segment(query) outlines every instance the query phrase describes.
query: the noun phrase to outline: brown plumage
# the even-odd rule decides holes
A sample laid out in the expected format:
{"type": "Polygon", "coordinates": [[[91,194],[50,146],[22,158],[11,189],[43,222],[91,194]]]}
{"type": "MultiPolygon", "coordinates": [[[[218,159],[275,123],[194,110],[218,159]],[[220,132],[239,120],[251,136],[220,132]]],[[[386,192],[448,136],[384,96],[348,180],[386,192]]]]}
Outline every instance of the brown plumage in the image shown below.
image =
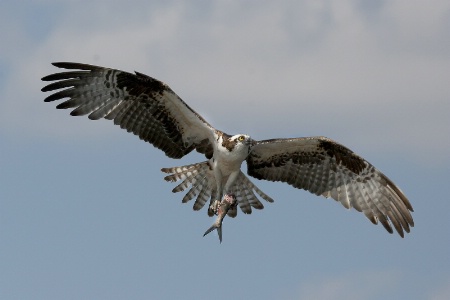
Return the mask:
{"type": "Polygon", "coordinates": [[[247,157],[248,174],[256,178],[265,180],[286,182],[294,187],[306,190],[314,194],[333,198],[347,208],[353,207],[366,215],[372,223],[377,224],[379,220],[389,233],[393,232],[390,222],[394,225],[397,232],[403,237],[403,230],[409,232],[414,223],[410,213],[413,209],[409,201],[395,184],[368,162],[345,147],[325,137],[309,137],[311,138],[279,139],[262,141],[253,146],[251,154],[247,157]]]}

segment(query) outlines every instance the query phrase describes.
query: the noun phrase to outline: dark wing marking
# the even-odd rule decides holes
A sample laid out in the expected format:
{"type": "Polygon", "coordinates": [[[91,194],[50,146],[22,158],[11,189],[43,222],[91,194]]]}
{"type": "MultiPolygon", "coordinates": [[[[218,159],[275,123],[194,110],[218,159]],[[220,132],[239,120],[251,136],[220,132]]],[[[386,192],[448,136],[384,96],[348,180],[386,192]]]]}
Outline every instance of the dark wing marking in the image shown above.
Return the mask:
{"type": "Polygon", "coordinates": [[[75,108],[70,114],[76,116],[89,114],[89,119],[96,120],[102,118],[113,120],[115,124],[138,136],[145,141],[164,151],[167,156],[174,158],[180,158],[195,149],[209,158],[212,157],[213,148],[210,141],[214,139],[213,135],[214,129],[199,115],[193,110],[164,83],[148,76],[137,72],[133,74],[118,70],[77,63],[60,62],[52,64],[58,68],[73,69],[74,71],[57,73],[42,78],[43,81],[55,81],[42,88],[43,92],[64,89],[48,96],[45,100],[47,102],[70,98],[56,106],[60,109],[75,108]]]}
{"type": "Polygon", "coordinates": [[[313,137],[309,138],[279,139],[261,141],[256,143],[247,159],[248,174],[258,179],[286,182],[294,187],[309,191],[314,194],[332,198],[340,202],[347,208],[353,207],[364,214],[372,223],[377,224],[379,220],[387,231],[393,233],[391,223],[401,237],[405,236],[403,231],[409,232],[414,225],[413,219],[410,213],[413,209],[409,201],[399,188],[389,179],[372,165],[345,147],[325,137],[313,137]]]}

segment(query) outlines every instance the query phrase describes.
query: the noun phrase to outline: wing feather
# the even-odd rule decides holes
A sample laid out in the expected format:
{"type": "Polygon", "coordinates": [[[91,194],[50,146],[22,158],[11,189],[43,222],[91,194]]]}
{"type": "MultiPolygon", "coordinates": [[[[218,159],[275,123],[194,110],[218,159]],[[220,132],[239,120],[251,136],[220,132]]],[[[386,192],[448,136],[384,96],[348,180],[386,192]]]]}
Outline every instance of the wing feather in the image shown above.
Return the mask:
{"type": "Polygon", "coordinates": [[[394,183],[367,161],[357,155],[347,148],[325,137],[311,137],[309,138],[283,139],[275,139],[256,142],[247,160],[248,174],[258,179],[285,182],[297,188],[304,189],[315,194],[333,198],[347,208],[352,207],[361,212],[374,224],[381,223],[392,234],[392,225],[400,235],[404,237],[404,231],[409,232],[414,223],[411,213],[413,209],[407,198],[394,183]]]}
{"type": "Polygon", "coordinates": [[[52,74],[41,79],[45,81],[54,81],[43,88],[43,92],[56,91],[44,100],[48,102],[69,98],[56,106],[60,109],[74,108],[70,114],[76,116],[87,115],[91,119],[95,120],[103,118],[113,120],[115,124],[128,131],[133,133],[158,148],[164,151],[167,156],[174,158],[180,158],[195,149],[209,158],[212,156],[212,143],[215,129],[193,110],[165,84],[160,81],[138,72],[134,74],[113,69],[78,63],[61,62],[52,64],[60,68],[73,70],[52,74]]]}

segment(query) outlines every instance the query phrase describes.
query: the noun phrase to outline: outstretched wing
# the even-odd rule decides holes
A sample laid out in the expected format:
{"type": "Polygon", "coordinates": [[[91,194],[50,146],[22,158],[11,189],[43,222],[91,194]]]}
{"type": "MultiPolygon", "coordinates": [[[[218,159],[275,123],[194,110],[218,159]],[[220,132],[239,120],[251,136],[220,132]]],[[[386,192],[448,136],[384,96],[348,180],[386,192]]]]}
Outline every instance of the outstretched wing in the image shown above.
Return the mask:
{"type": "Polygon", "coordinates": [[[389,179],[372,165],[345,147],[325,137],[311,137],[309,138],[279,139],[260,141],[253,146],[251,154],[247,157],[248,174],[258,179],[286,182],[294,187],[309,191],[314,194],[333,198],[347,208],[353,207],[359,211],[363,212],[372,223],[377,224],[379,220],[389,233],[393,232],[391,224],[395,227],[396,231],[403,237],[403,231],[409,232],[414,225],[411,213],[413,209],[409,201],[399,188],[389,179]]]}
{"type": "Polygon", "coordinates": [[[64,89],[49,96],[44,100],[47,102],[70,98],[56,106],[60,109],[75,108],[70,114],[76,116],[89,114],[89,119],[96,120],[102,118],[113,120],[115,124],[138,136],[145,141],[164,151],[166,155],[172,158],[180,158],[195,149],[210,158],[213,150],[211,143],[213,139],[214,128],[210,125],[197,113],[193,110],[164,83],[148,76],[137,72],[133,74],[118,70],[77,63],[60,62],[52,64],[58,68],[71,69],[72,71],[57,73],[42,78],[43,81],[56,81],[42,88],[43,92],[64,89]]]}

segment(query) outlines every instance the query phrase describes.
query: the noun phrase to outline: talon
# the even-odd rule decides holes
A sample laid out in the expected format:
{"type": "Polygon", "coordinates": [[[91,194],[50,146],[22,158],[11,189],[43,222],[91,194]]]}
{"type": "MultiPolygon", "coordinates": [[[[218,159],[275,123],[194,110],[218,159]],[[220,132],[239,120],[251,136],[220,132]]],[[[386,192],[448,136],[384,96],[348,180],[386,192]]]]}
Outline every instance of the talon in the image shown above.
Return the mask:
{"type": "Polygon", "coordinates": [[[218,200],[214,200],[211,204],[208,209],[208,214],[212,216],[213,215],[218,215],[218,210],[220,203],[220,201],[218,200]]]}

